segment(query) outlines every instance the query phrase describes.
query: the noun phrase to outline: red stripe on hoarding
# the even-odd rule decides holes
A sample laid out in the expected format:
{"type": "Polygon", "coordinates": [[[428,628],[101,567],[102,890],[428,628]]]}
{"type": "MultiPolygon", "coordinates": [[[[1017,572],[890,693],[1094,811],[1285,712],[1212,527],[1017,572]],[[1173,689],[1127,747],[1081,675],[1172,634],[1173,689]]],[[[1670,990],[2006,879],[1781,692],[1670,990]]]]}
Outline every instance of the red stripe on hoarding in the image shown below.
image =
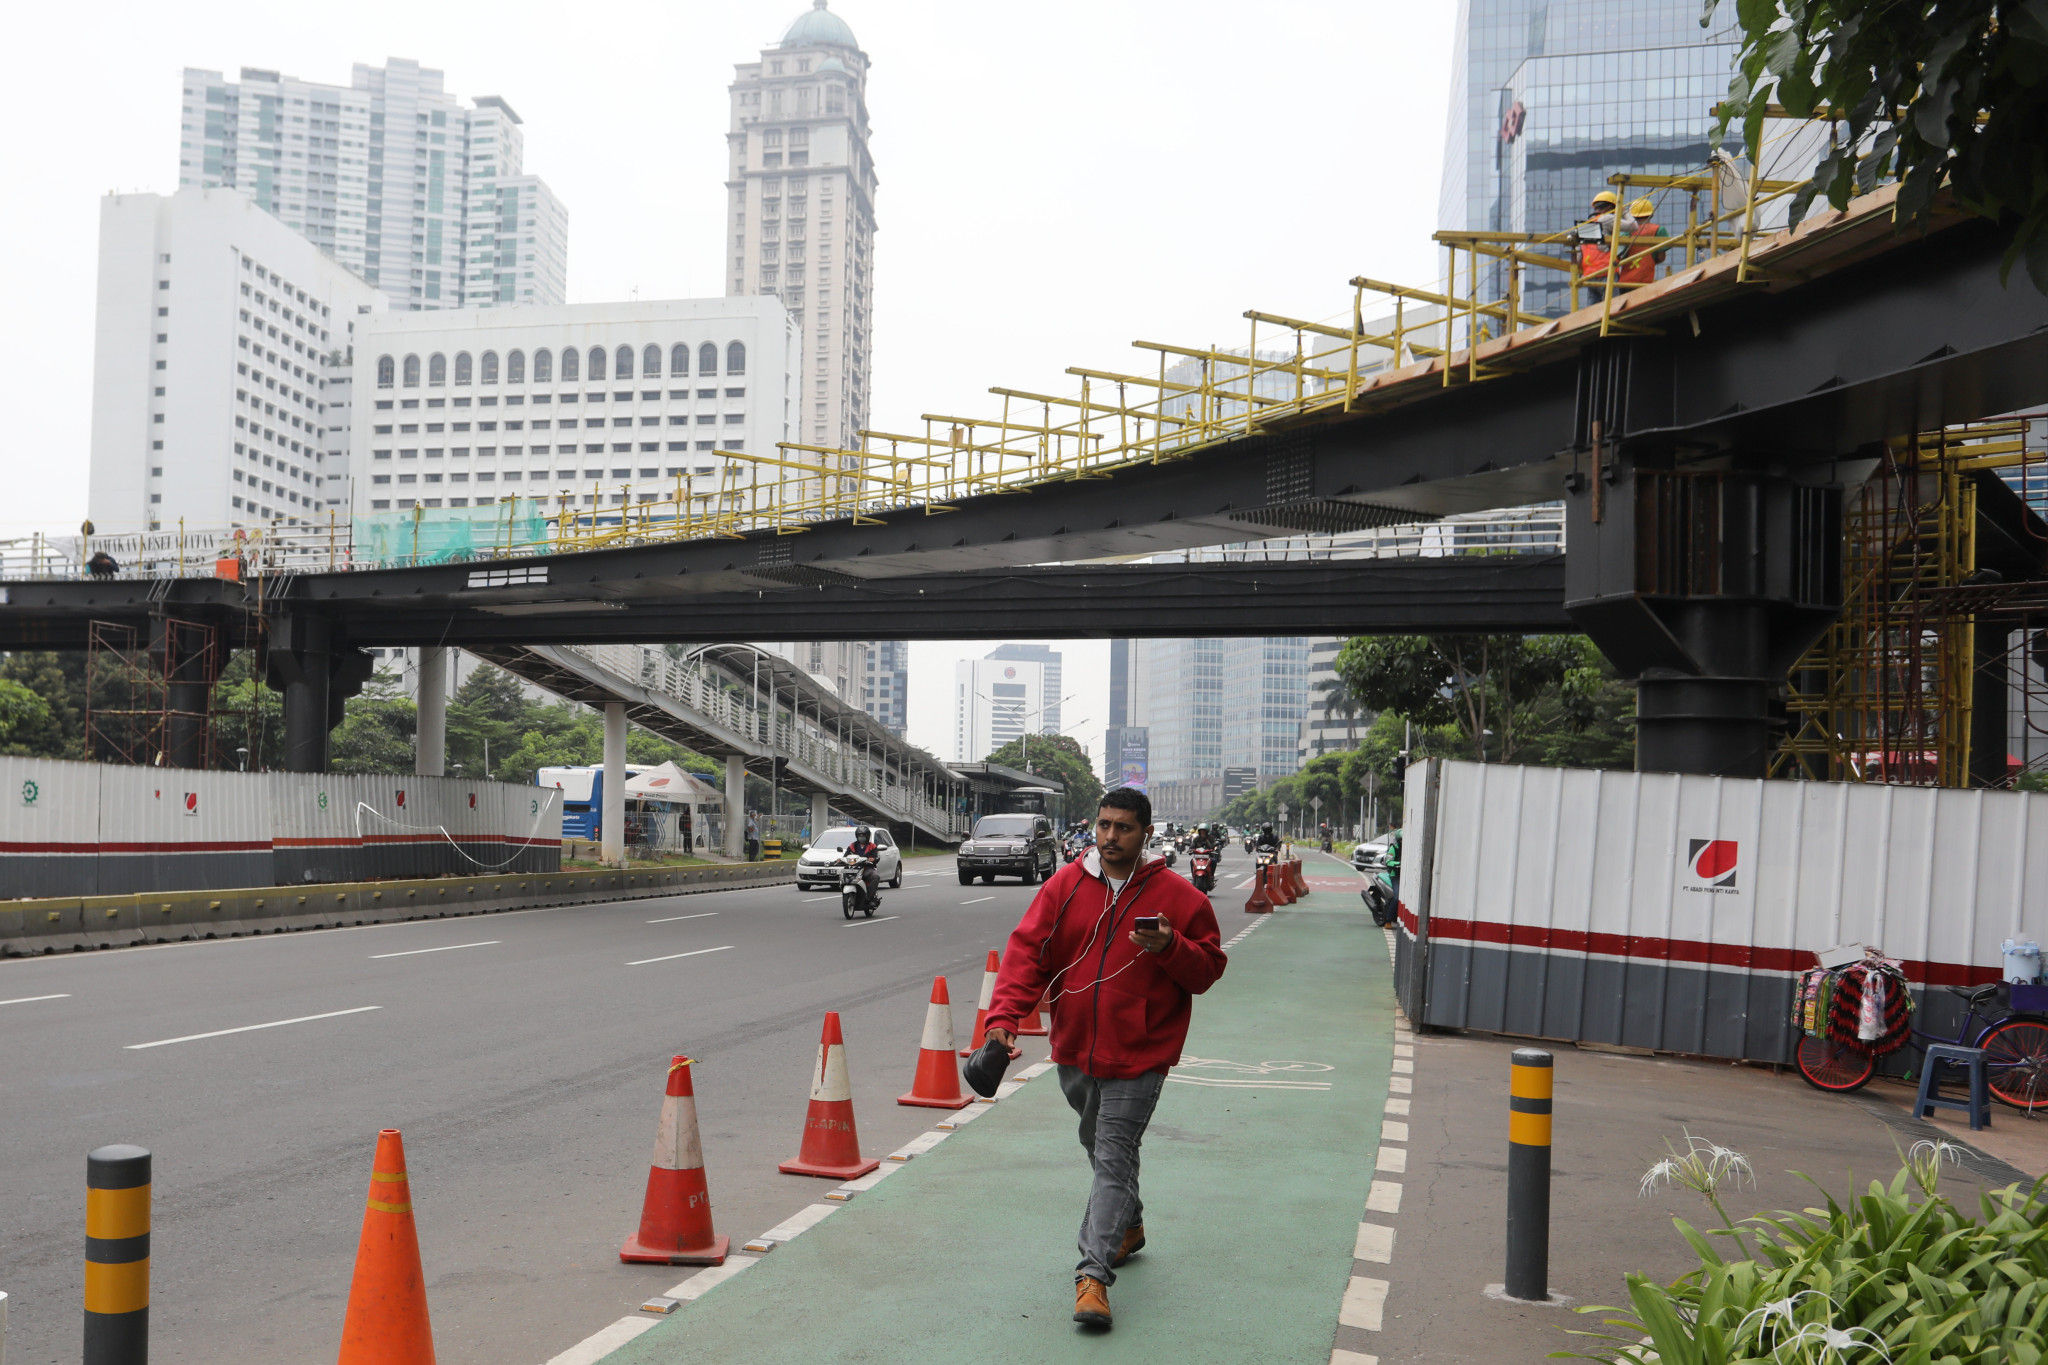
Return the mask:
{"type": "MultiPolygon", "coordinates": [[[[378,835],[361,838],[281,839],[260,842],[216,841],[129,843],[0,842],[0,856],[20,854],[87,855],[110,854],[176,854],[238,852],[253,853],[268,852],[275,848],[318,847],[363,847],[388,844],[443,843],[443,835],[437,834],[378,835]]],[[[504,844],[538,848],[560,842],[556,840],[511,836],[453,836],[457,844],[504,844]]]]}
{"type": "MultiPolygon", "coordinates": [[[[1432,916],[1429,937],[1656,962],[1670,962],[1778,972],[1801,972],[1816,965],[1812,951],[1763,945],[1727,944],[1649,936],[1633,936],[1432,916]]],[[[1907,979],[1929,985],[1977,985],[2000,980],[2000,970],[1961,963],[1900,960],[1907,979]]],[[[1400,908],[1401,923],[1412,935],[1418,931],[1417,917],[1403,904],[1400,908]]]]}

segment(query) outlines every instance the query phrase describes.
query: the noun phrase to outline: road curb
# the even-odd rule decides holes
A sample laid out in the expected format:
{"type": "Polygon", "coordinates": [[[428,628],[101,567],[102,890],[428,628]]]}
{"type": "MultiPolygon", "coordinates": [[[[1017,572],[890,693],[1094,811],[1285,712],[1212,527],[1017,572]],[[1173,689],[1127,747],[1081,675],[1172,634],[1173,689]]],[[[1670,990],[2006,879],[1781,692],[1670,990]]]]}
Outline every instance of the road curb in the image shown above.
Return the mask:
{"type": "Polygon", "coordinates": [[[786,884],[794,879],[793,861],[688,868],[517,873],[479,876],[30,899],[0,902],[0,958],[373,924],[786,884]]]}

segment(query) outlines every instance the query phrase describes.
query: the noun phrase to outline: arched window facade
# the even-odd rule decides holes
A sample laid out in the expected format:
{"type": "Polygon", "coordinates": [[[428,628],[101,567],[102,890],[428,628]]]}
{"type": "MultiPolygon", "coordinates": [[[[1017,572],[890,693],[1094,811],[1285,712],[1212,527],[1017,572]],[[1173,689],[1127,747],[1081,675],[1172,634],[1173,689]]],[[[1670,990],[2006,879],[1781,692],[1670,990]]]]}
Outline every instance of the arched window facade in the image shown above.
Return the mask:
{"type": "Polygon", "coordinates": [[[429,358],[428,371],[428,386],[445,386],[447,382],[447,357],[441,353],[435,353],[429,358]]]}
{"type": "Polygon", "coordinates": [[[512,384],[523,383],[525,379],[525,355],[522,350],[514,349],[506,355],[506,382],[512,384]]]}
{"type": "Polygon", "coordinates": [[[718,372],[718,348],[714,343],[706,342],[700,346],[698,356],[698,368],[700,376],[715,376],[718,372]]]}
{"type": "Polygon", "coordinates": [[[394,386],[396,369],[394,358],[388,354],[379,358],[377,365],[377,385],[381,388],[389,388],[394,386]]]}
{"type": "Polygon", "coordinates": [[[544,348],[535,351],[533,358],[533,380],[537,383],[548,383],[553,381],[553,360],[551,351],[544,348]]]}
{"type": "Polygon", "coordinates": [[[588,379],[593,382],[601,381],[606,378],[606,354],[603,348],[594,346],[588,351],[588,379]]]}
{"type": "Polygon", "coordinates": [[[670,367],[672,377],[687,377],[689,373],[689,361],[690,349],[687,343],[677,343],[671,348],[670,367]]]}
{"type": "Polygon", "coordinates": [[[485,384],[496,384],[499,380],[499,357],[495,351],[485,351],[479,359],[479,382],[485,384]]]}
{"type": "Polygon", "coordinates": [[[634,374],[634,355],[632,347],[628,345],[621,345],[617,348],[614,358],[614,378],[621,381],[632,379],[634,374]]]}
{"type": "Polygon", "coordinates": [[[403,385],[408,388],[419,387],[421,380],[421,364],[420,357],[416,354],[406,356],[403,362],[403,385]]]}
{"type": "Polygon", "coordinates": [[[649,378],[658,378],[661,374],[662,351],[658,345],[650,344],[644,348],[642,356],[642,368],[643,376],[649,378]]]}
{"type": "Polygon", "coordinates": [[[726,352],[726,373],[731,376],[744,375],[746,370],[746,349],[743,343],[736,341],[729,343],[726,352]]]}
{"type": "Polygon", "coordinates": [[[579,352],[573,348],[565,348],[561,354],[560,379],[565,383],[578,381],[580,377],[580,359],[579,352]]]}
{"type": "Polygon", "coordinates": [[[473,362],[471,354],[465,351],[458,352],[455,358],[454,375],[454,382],[458,385],[467,385],[471,383],[473,378],[473,362]]]}

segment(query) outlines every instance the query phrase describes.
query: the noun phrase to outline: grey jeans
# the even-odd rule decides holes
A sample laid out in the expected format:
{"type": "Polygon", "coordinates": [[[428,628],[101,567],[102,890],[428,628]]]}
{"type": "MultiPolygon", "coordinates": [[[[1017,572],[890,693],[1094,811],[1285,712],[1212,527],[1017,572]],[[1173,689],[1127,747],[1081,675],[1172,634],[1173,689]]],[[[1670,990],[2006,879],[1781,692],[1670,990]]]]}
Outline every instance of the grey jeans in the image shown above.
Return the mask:
{"type": "Polygon", "coordinates": [[[1110,1265],[1120,1249],[1126,1229],[1142,1222],[1143,1208],[1139,1193],[1139,1151],[1144,1133],[1163,1087],[1164,1072],[1153,1072],[1129,1079],[1104,1079],[1091,1076],[1076,1068],[1064,1065],[1058,1068],[1059,1083],[1070,1105],[1079,1116],[1079,1140],[1091,1163],[1094,1178],[1077,1239],[1081,1258],[1075,1276],[1090,1276],[1109,1286],[1116,1280],[1110,1265]]]}

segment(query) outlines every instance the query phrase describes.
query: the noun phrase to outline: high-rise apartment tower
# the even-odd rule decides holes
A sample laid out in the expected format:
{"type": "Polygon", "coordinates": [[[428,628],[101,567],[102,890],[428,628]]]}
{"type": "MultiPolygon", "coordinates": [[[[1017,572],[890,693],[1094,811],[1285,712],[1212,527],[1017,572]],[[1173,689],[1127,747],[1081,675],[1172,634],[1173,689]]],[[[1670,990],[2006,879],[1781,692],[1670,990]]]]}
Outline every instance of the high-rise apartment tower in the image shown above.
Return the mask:
{"type": "Polygon", "coordinates": [[[350,86],[321,84],[263,69],[242,67],[238,82],[199,68],[184,71],[179,162],[179,186],[233,187],[384,294],[394,309],[411,310],[529,304],[559,305],[566,301],[566,213],[546,183],[522,170],[522,122],[509,103],[495,96],[478,97],[471,108],[443,89],[443,73],[396,58],[381,67],[355,64],[350,86]]]}
{"type": "Polygon", "coordinates": [[[859,431],[869,424],[875,178],[865,97],[869,61],[847,24],[817,0],[757,62],[738,64],[731,92],[728,192],[729,262],[724,274],[730,295],[774,294],[800,323],[805,351],[796,441],[845,449],[857,447],[859,431]]]}

